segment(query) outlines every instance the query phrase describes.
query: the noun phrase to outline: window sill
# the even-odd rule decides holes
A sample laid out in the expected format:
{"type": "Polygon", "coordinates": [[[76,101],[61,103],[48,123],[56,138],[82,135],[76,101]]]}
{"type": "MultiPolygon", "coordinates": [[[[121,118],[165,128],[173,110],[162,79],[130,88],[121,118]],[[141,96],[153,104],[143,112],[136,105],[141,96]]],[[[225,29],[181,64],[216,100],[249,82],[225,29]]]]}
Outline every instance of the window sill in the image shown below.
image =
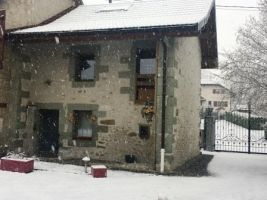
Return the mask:
{"type": "MultiPolygon", "coordinates": [[[[146,100],[135,100],[135,104],[138,105],[146,105],[144,104],[148,101],[146,100]]],[[[154,101],[150,101],[151,105],[154,106],[154,101]]]]}
{"type": "Polygon", "coordinates": [[[91,141],[92,139],[92,137],[74,137],[73,140],[82,140],[91,141]]]}
{"type": "Polygon", "coordinates": [[[155,74],[136,74],[136,78],[149,78],[154,79],[155,78],[155,74]]]}
{"type": "Polygon", "coordinates": [[[74,82],[80,82],[78,83],[89,82],[94,82],[96,80],[94,79],[89,79],[87,80],[74,80],[74,82]]]}

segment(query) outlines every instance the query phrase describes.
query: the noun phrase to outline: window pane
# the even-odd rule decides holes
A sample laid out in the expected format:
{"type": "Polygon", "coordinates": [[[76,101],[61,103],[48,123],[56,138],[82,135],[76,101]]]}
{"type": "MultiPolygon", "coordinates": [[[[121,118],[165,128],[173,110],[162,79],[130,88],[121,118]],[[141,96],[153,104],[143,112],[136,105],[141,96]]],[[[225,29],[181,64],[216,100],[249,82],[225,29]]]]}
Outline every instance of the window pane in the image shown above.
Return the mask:
{"type": "Polygon", "coordinates": [[[95,63],[95,61],[93,60],[89,60],[85,59],[85,61],[84,59],[81,65],[81,80],[94,80],[95,63]]]}
{"type": "Polygon", "coordinates": [[[154,88],[137,88],[137,100],[140,100],[144,102],[149,101],[154,102],[154,96],[155,92],[154,88]]]}
{"type": "Polygon", "coordinates": [[[91,138],[93,134],[93,126],[91,120],[92,112],[90,111],[75,111],[75,114],[77,118],[77,125],[75,129],[75,131],[78,137],[84,137],[91,138]]]}
{"type": "Polygon", "coordinates": [[[78,128],[78,137],[87,137],[91,138],[92,136],[92,129],[84,129],[80,128],[79,130],[78,128]]]}
{"type": "Polygon", "coordinates": [[[152,58],[150,59],[140,59],[140,74],[155,74],[155,71],[156,59],[152,58]]]}

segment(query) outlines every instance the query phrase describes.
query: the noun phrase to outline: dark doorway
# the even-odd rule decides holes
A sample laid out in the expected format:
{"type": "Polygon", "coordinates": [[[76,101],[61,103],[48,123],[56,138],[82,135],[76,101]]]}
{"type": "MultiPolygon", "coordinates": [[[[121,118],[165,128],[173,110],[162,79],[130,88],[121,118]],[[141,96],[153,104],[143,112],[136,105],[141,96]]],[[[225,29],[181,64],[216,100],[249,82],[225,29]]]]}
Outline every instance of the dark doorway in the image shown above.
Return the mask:
{"type": "Polygon", "coordinates": [[[45,156],[50,157],[57,156],[58,150],[59,144],[58,146],[59,134],[59,111],[57,110],[48,110],[43,109],[39,110],[40,117],[39,136],[39,153],[41,156],[45,156]]]}

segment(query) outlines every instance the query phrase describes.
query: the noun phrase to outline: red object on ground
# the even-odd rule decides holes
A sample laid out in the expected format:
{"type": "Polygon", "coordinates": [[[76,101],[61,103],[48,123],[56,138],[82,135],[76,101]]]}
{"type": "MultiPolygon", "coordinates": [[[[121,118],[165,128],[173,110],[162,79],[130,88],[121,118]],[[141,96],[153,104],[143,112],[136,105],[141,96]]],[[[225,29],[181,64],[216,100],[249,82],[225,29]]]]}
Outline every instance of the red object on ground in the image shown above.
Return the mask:
{"type": "Polygon", "coordinates": [[[33,171],[34,165],[34,160],[32,159],[16,159],[3,157],[2,159],[1,157],[1,167],[0,165],[1,170],[16,172],[24,173],[28,173],[33,171]]]}
{"type": "Polygon", "coordinates": [[[91,168],[91,175],[95,178],[100,178],[107,177],[107,167],[103,165],[92,165],[91,168]]]}

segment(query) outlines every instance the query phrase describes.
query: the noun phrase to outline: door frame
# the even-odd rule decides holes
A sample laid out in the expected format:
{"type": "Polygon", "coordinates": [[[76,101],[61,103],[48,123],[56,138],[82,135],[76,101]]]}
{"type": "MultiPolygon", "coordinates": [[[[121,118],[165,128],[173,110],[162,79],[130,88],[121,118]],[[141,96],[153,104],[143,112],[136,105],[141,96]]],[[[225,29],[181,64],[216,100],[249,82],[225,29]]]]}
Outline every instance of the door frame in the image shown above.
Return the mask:
{"type": "Polygon", "coordinates": [[[60,123],[60,111],[59,109],[55,109],[39,108],[38,110],[37,125],[38,125],[37,132],[38,130],[37,139],[37,151],[39,155],[46,157],[53,157],[57,156],[59,148],[59,139],[60,133],[59,135],[60,129],[59,125],[60,123]],[[43,151],[40,149],[41,143],[40,135],[41,136],[43,134],[41,128],[42,124],[41,119],[42,112],[50,112],[49,111],[58,113],[56,114],[57,116],[55,117],[57,125],[56,128],[56,137],[54,138],[57,138],[55,142],[56,144],[56,148],[55,152],[49,151],[43,151]]]}

